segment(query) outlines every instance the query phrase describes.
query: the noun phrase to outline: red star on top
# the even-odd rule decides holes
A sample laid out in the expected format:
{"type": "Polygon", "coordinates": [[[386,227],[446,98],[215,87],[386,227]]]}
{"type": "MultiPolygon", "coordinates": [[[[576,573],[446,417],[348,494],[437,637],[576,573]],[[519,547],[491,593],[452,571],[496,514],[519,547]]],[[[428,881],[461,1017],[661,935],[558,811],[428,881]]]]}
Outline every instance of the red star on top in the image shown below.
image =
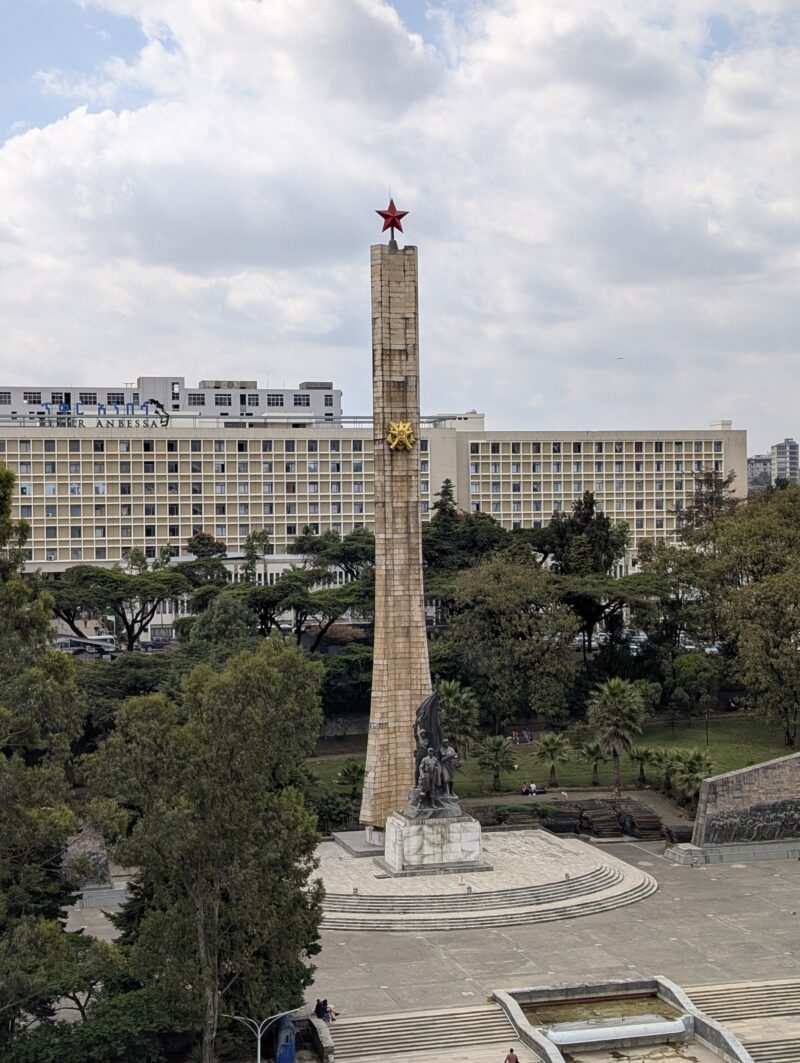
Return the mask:
{"type": "Polygon", "coordinates": [[[396,229],[403,233],[401,221],[409,212],[405,211],[398,211],[395,206],[393,199],[391,199],[387,210],[378,210],[376,211],[384,220],[382,232],[396,229]]]}

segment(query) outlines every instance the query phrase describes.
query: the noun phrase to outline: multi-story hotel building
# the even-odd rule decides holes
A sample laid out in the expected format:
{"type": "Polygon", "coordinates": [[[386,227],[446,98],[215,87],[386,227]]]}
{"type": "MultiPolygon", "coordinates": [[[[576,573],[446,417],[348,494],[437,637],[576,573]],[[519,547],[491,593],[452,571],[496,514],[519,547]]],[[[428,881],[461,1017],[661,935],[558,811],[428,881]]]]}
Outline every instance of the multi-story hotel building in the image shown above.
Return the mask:
{"type": "MultiPolygon", "coordinates": [[[[258,389],[253,381],[214,381],[187,388],[182,377],[144,378],[125,388],[0,388],[0,458],[17,476],[13,517],[26,519],[32,528],[27,550],[29,567],[55,573],[77,563],[119,564],[135,546],[153,559],[166,544],[178,555],[193,532],[203,530],[227,542],[230,555],[240,554],[250,531],[268,530],[274,555],[284,555],[295,536],[308,526],[317,531],[333,529],[343,534],[373,523],[373,436],[370,418],[343,418],[340,392],[327,382],[301,384],[297,389],[258,389]]],[[[443,480],[451,479],[461,509],[486,512],[508,529],[542,526],[589,489],[610,517],[628,522],[633,546],[643,538],[673,538],[676,516],[692,489],[694,472],[712,469],[724,474],[735,471],[740,494],[746,491],[746,433],[725,420],[698,431],[487,431],[480,413],[424,417],[419,428],[420,510],[425,521],[443,480]]]]}

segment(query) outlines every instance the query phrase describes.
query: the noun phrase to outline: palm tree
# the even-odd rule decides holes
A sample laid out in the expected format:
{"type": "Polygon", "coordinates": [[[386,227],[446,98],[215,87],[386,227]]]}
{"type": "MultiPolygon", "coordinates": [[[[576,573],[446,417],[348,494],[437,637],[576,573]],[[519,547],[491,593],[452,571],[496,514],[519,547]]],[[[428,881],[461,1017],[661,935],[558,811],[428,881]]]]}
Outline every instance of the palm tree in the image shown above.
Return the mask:
{"type": "Polygon", "coordinates": [[[607,759],[603,749],[599,742],[592,740],[585,743],[578,751],[581,759],[592,765],[592,773],[591,786],[600,786],[598,770],[599,763],[607,759]]]}
{"type": "Polygon", "coordinates": [[[631,760],[638,765],[639,771],[637,781],[637,785],[641,788],[648,786],[644,768],[654,762],[654,752],[650,747],[638,745],[631,747],[629,754],[631,760]]]}
{"type": "Polygon", "coordinates": [[[442,729],[445,736],[455,743],[460,759],[468,756],[470,743],[476,736],[478,731],[479,707],[477,697],[471,689],[463,686],[456,680],[441,680],[438,685],[439,705],[442,729]]]}
{"type": "Polygon", "coordinates": [[[349,799],[353,802],[358,801],[361,796],[365,771],[365,763],[354,758],[347,758],[337,774],[336,780],[339,787],[348,792],[349,799]]]}
{"type": "Polygon", "coordinates": [[[672,777],[676,764],[676,753],[674,749],[660,748],[653,751],[651,762],[658,772],[660,777],[660,788],[664,793],[669,793],[672,788],[672,777]]]}
{"type": "Polygon", "coordinates": [[[707,752],[697,749],[693,749],[676,751],[674,755],[674,773],[676,785],[680,793],[692,807],[696,804],[703,781],[713,773],[713,764],[707,752]]]}
{"type": "Polygon", "coordinates": [[[613,787],[616,797],[621,795],[620,754],[632,748],[634,735],[641,733],[645,710],[641,694],[632,682],[618,678],[612,678],[597,686],[589,697],[588,722],[605,753],[612,757],[613,787]]]}
{"type": "Polygon", "coordinates": [[[566,761],[569,756],[569,744],[565,736],[552,732],[540,735],[536,745],[535,754],[537,758],[549,763],[550,767],[548,786],[552,788],[558,787],[556,767],[557,763],[566,761]]]}
{"type": "Polygon", "coordinates": [[[491,772],[492,776],[492,788],[496,791],[501,791],[501,772],[515,770],[517,766],[511,741],[502,735],[493,735],[483,738],[475,747],[475,753],[479,767],[482,771],[491,772]]]}

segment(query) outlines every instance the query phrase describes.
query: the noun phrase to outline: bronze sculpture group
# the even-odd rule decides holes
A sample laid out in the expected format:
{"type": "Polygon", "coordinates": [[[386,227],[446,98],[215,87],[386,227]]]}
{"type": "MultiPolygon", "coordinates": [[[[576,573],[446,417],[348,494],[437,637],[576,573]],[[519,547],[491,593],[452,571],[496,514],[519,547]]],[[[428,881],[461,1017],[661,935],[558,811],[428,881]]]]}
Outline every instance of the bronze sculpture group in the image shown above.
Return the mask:
{"type": "Polygon", "coordinates": [[[413,818],[452,818],[462,815],[453,787],[458,760],[458,754],[448,739],[443,736],[438,711],[438,694],[436,690],[418,707],[414,726],[415,752],[414,788],[410,794],[405,813],[413,818]]]}

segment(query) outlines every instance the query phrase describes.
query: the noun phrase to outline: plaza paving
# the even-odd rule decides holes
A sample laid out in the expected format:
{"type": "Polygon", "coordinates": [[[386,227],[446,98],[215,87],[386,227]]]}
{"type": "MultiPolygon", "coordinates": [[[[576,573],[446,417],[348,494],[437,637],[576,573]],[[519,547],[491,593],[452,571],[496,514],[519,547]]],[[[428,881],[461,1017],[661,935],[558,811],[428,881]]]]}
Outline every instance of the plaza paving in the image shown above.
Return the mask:
{"type": "Polygon", "coordinates": [[[674,865],[662,858],[663,843],[640,842],[596,847],[653,875],[660,885],[656,893],[632,905],[600,914],[530,926],[403,934],[350,931],[323,931],[315,984],[308,995],[329,997],[344,1015],[363,1015],[480,1003],[493,988],[581,981],[594,977],[662,974],[685,986],[739,981],[800,977],[800,863],[781,861],[693,868],[674,865]]]}

